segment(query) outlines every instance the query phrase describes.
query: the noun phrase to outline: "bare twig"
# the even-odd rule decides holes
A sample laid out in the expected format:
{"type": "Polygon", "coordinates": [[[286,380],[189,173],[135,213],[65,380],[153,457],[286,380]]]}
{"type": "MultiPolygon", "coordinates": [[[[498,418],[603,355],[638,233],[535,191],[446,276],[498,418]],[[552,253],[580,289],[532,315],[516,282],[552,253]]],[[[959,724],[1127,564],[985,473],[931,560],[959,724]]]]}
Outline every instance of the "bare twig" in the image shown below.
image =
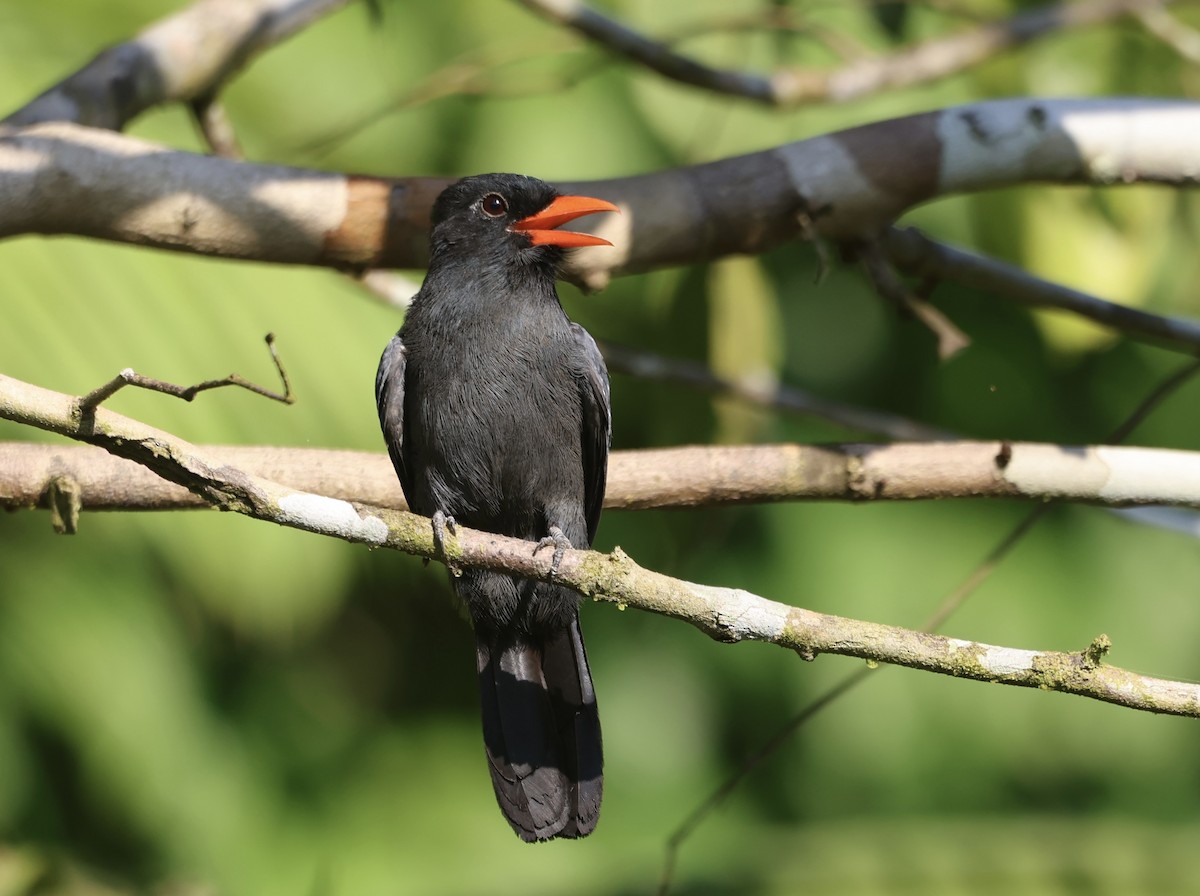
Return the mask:
{"type": "Polygon", "coordinates": [[[283,386],[283,393],[274,392],[256,384],[235,373],[220,379],[205,381],[186,387],[141,375],[127,367],[111,380],[81,397],[78,402],[78,411],[85,414],[92,412],[101,404],[122,388],[132,386],[169,395],[190,402],[199,392],[230,386],[240,387],[263,397],[286,404],[293,404],[294,400],[289,379],[275,348],[273,334],[267,334],[265,341],[283,386]]]}
{"type": "Polygon", "coordinates": [[[925,41],[888,56],[858,61],[832,72],[788,67],[768,76],[710,67],[643,35],[585,5],[581,0],[519,0],[523,5],[545,18],[571,29],[614,52],[669,79],[706,90],[750,99],[768,105],[785,107],[820,101],[845,101],[883,90],[914,85],[949,76],[991,57],[1057,31],[1094,25],[1161,5],[1166,0],[1096,0],[1048,5],[1019,13],[1007,19],[978,25],[962,32],[925,41]]]}
{"type": "Polygon", "coordinates": [[[544,75],[527,84],[510,84],[498,76],[501,71],[512,64],[561,54],[567,48],[548,47],[543,39],[536,44],[495,46],[473,50],[447,62],[398,95],[385,98],[364,110],[356,110],[351,117],[338,122],[305,140],[297,149],[298,153],[320,156],[334,149],[379,121],[385,115],[413,109],[425,104],[452,97],[486,97],[490,99],[516,99],[562,91],[609,67],[606,59],[589,60],[576,72],[549,78],[544,75]]]}

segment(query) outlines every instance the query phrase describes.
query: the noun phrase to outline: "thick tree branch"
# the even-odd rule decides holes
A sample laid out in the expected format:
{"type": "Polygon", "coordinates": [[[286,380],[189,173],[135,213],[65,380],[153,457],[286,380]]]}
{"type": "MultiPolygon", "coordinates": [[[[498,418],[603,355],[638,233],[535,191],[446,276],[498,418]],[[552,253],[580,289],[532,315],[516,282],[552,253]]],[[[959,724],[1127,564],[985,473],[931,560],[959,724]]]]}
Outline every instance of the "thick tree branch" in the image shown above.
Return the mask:
{"type": "Polygon", "coordinates": [[[217,455],[101,407],[82,415],[78,399],[0,376],[0,416],[95,445],[144,465],[217,507],[302,530],[375,546],[383,546],[460,566],[500,570],[547,582],[551,577],[587,596],[684,620],[719,641],[757,640],[777,644],[810,659],[825,652],[978,680],[1070,693],[1145,711],[1200,717],[1200,684],[1150,678],[1103,663],[1109,640],[1103,634],[1078,653],[1039,652],[983,644],[810,611],[771,601],[742,590],[712,587],[679,580],[639,567],[619,548],[609,555],[568,549],[556,571],[551,570],[550,552],[533,552],[531,542],[460,528],[442,551],[434,542],[429,520],[405,512],[351,503],[296,490],[229,465],[217,455]]]}
{"type": "MultiPolygon", "coordinates": [[[[1115,507],[1153,504],[1200,508],[1200,453],[1131,447],[1078,447],[1043,444],[964,441],[941,443],[811,445],[703,446],[614,452],[612,457],[605,506],[611,509],[674,508],[792,500],[913,500],[992,497],[1037,500],[1059,499],[1115,507]]],[[[212,501],[160,478],[140,465],[86,447],[0,442],[0,508],[11,509],[54,506],[54,489],[69,481],[83,510],[167,510],[204,506],[212,501]]],[[[240,469],[293,488],[351,502],[398,509],[406,507],[388,457],[381,453],[301,448],[205,446],[199,449],[218,466],[240,469]]],[[[9,415],[23,386],[0,375],[0,417],[9,415]]]]}
{"type": "Polygon", "coordinates": [[[25,125],[49,121],[66,121],[115,130],[121,130],[129,121],[152,106],[173,101],[188,102],[208,96],[259,53],[297,33],[316,19],[344,6],[349,0],[201,0],[149,27],[133,39],[105,50],[88,64],[4,119],[10,125],[25,125]]]}
{"type": "Polygon", "coordinates": [[[701,63],[635,31],[576,0],[518,0],[521,4],[548,20],[571,29],[612,52],[669,79],[701,89],[753,100],[771,106],[788,107],[817,102],[843,102],[887,89],[895,89],[932,81],[964,70],[991,57],[1058,31],[1100,24],[1123,16],[1161,9],[1165,0],[1096,0],[1048,5],[1021,12],[1005,20],[983,23],[961,32],[925,41],[886,56],[858,60],[833,71],[788,67],[767,75],[721,69],[701,63]]]}
{"type": "MultiPolygon", "coordinates": [[[[568,267],[572,278],[599,289],[612,275],[742,253],[757,253],[807,233],[851,241],[877,238],[905,210],[939,196],[1025,183],[1100,184],[1149,182],[1191,187],[1197,180],[1193,159],[1200,154],[1200,103],[1135,99],[1059,100],[996,100],[885,121],[716,162],[626,178],[559,185],[618,202],[625,214],[603,217],[593,229],[615,242],[613,248],[577,254],[568,267]]],[[[428,211],[446,179],[382,179],[247,163],[175,151],[112,133],[65,124],[0,129],[0,237],[29,233],[70,234],[228,257],[351,268],[422,266],[426,262],[428,211]]]]}

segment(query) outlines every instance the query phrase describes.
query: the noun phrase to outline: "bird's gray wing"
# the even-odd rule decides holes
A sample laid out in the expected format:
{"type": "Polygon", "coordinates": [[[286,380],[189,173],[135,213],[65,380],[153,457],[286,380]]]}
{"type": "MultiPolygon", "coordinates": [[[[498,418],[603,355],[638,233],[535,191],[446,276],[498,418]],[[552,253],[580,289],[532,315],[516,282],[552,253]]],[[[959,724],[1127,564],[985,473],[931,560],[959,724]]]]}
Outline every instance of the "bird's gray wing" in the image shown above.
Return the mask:
{"type": "Polygon", "coordinates": [[[583,411],[582,442],[582,455],[585,477],[585,514],[589,543],[594,539],[605,495],[608,457],[611,441],[610,388],[606,366],[598,346],[590,334],[577,323],[572,323],[571,327],[579,350],[580,372],[579,380],[583,411]]]}
{"type": "Polygon", "coordinates": [[[406,469],[404,445],[404,413],[405,379],[407,352],[398,332],[389,343],[382,354],[376,377],[376,392],[377,408],[381,427],[390,456],[406,497],[411,494],[411,473],[406,469]]]}

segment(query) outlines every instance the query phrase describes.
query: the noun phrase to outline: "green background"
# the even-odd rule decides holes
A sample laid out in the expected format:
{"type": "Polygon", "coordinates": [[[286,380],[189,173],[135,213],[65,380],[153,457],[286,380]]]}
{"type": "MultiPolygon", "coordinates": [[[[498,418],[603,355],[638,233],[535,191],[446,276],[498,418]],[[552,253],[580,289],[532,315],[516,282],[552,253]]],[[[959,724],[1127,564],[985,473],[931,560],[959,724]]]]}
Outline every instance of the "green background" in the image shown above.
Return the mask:
{"type": "MultiPolygon", "coordinates": [[[[517,842],[495,808],[481,748],[469,632],[452,607],[441,567],[218,513],[85,514],[76,537],[56,537],[44,512],[0,516],[0,893],[625,894],[653,892],[668,837],[707,794],[813,698],[861,664],[829,656],[809,665],[771,646],[718,646],[682,624],[606,605],[584,606],[583,618],[605,726],[606,792],[602,822],[591,839],[530,847],[517,842]]],[[[682,847],[676,893],[953,894],[1167,894],[1199,891],[1200,730],[1194,720],[1155,717],[1080,699],[883,668],[787,740],[682,847]]],[[[378,26],[355,4],[256,61],[223,95],[250,159],[400,176],[518,170],[555,180],[618,176],[730,155],[914,111],[1003,95],[1195,95],[1200,74],[1131,22],[1056,37],[939,83],[841,106],[775,112],[689,90],[608,60],[508,2],[387,3],[378,26]],[[483,64],[474,95],[423,100],[456,63],[483,64]]],[[[621,279],[598,297],[561,289],[568,312],[600,338],[710,363],[726,375],[751,373],[987,438],[1098,442],[1181,360],[1059,315],[1037,313],[944,283],[934,299],[975,341],[960,357],[940,364],[930,334],[879,302],[854,268],[838,266],[819,284],[812,245],[788,245],[765,256],[621,279]]],[[[63,392],[84,393],[125,367],[183,384],[236,372],[271,383],[262,334],[273,330],[299,399],[289,408],[232,389],[203,395],[193,405],[126,389],[109,406],[192,441],[381,449],[371,390],[378,354],[401,319],[336,273],[203,259],[71,239],[30,237],[0,242],[0,372],[63,392]]],[[[916,627],[1028,510],[1010,501],[853,505],[811,504],[605,515],[596,547],[621,546],[643,565],[693,581],[734,586],[821,611],[916,627]]],[[[1200,554],[1195,539],[1130,523],[1099,508],[1058,507],[944,628],[953,636],[1033,649],[1079,650],[1102,631],[1114,640],[1113,663],[1165,678],[1200,679],[1200,554]]],[[[1061,282],[1163,313],[1198,315],[1195,198],[1160,188],[1090,190],[1034,187],[940,201],[906,216],[939,238],[992,253],[1061,282]]],[[[0,3],[0,109],[9,110],[168,11],[158,0],[36,3],[0,3]]],[[[669,386],[613,375],[614,447],[855,439],[863,434],[716,401],[669,386]]],[[[754,69],[837,63],[820,42],[731,29],[724,19],[768,4],[694,1],[611,6],[636,28],[665,36],[705,22],[713,27],[679,46],[716,64],[754,69]]],[[[875,52],[970,23],[923,8],[781,3],[875,52]]],[[[1200,441],[1199,384],[1179,391],[1134,436],[1135,443],[1194,449],[1200,441]]],[[[184,110],[172,106],[138,118],[130,133],[183,148],[202,149],[184,110]]],[[[975,14],[1005,14],[1024,4],[964,3],[975,14]]],[[[0,439],[54,439],[1,422],[0,439]]]]}

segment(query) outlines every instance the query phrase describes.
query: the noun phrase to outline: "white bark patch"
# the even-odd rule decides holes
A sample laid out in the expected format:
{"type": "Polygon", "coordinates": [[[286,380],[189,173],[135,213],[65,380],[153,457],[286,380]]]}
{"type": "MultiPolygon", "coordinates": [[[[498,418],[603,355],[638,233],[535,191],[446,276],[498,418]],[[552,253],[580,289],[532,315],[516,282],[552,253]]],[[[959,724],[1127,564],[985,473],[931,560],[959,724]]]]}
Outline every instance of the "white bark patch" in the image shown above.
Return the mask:
{"type": "Polygon", "coordinates": [[[784,634],[790,607],[767,600],[741,589],[731,589],[688,583],[689,587],[706,603],[713,608],[715,620],[721,629],[740,639],[775,640],[784,634]]]}
{"type": "Polygon", "coordinates": [[[1129,449],[1119,450],[1100,447],[1095,450],[1096,457],[1109,469],[1109,476],[1099,491],[1100,497],[1117,501],[1136,499],[1141,501],[1194,504],[1200,502],[1200,466],[1194,453],[1166,450],[1159,450],[1143,452],[1129,449]]]}
{"type": "Polygon", "coordinates": [[[1000,647],[988,645],[979,645],[982,649],[979,655],[979,663],[988,672],[995,675],[1008,675],[1026,672],[1032,670],[1034,661],[1039,656],[1036,652],[1012,648],[1000,647]]]}
{"type": "Polygon", "coordinates": [[[945,110],[939,117],[937,130],[943,146],[940,177],[941,193],[972,191],[999,185],[1040,180],[1105,183],[1135,180],[1194,180],[1200,172],[1200,104],[1131,98],[1099,101],[1026,99],[992,101],[945,110]]]}
{"type": "Polygon", "coordinates": [[[1053,497],[1069,495],[1084,496],[1099,495],[1111,473],[1089,447],[1069,448],[1051,445],[1020,444],[1013,446],[1011,459],[1002,471],[1003,478],[1021,492],[1032,496],[1053,497]]]}
{"type": "Polygon", "coordinates": [[[952,655],[960,651],[968,651],[976,654],[978,665],[991,675],[1001,676],[1026,672],[1032,669],[1034,659],[1039,655],[1035,652],[1011,648],[993,646],[949,637],[946,642],[950,654],[952,655]]]}
{"type": "Polygon", "coordinates": [[[937,131],[943,147],[940,180],[942,192],[954,192],[1022,181],[1029,176],[1031,167],[1064,176],[1081,167],[1078,151],[1063,132],[1057,106],[1033,100],[1010,100],[947,109],[938,118],[937,131]]]}
{"type": "Polygon", "coordinates": [[[295,525],[301,528],[369,544],[380,545],[386,542],[388,531],[387,525],[379,518],[371,516],[362,517],[349,502],[301,492],[283,497],[278,502],[281,513],[280,522],[295,525]]]}
{"type": "Polygon", "coordinates": [[[1075,143],[1093,180],[1119,182],[1133,179],[1133,175],[1155,179],[1163,175],[1181,176],[1194,179],[1200,169],[1200,108],[1194,103],[1131,99],[1114,101],[1103,108],[1080,108],[1068,105],[1061,115],[1061,125],[1075,143]]]}
{"type": "Polygon", "coordinates": [[[779,147],[777,151],[785,163],[791,183],[800,196],[804,198],[809,208],[818,214],[822,230],[826,232],[836,231],[838,222],[859,222],[876,218],[880,202],[879,191],[875,184],[862,174],[854,157],[844,149],[839,141],[830,137],[818,137],[779,147]],[[831,209],[827,215],[821,212],[827,206],[831,209]]]}
{"type": "Polygon", "coordinates": [[[1200,461],[1195,453],[1165,449],[1145,449],[1118,447],[1074,447],[1020,444],[1013,447],[1012,456],[1000,475],[1021,493],[1040,497],[1095,498],[1114,503],[1156,504],[1200,506],[1200,461]]]}

